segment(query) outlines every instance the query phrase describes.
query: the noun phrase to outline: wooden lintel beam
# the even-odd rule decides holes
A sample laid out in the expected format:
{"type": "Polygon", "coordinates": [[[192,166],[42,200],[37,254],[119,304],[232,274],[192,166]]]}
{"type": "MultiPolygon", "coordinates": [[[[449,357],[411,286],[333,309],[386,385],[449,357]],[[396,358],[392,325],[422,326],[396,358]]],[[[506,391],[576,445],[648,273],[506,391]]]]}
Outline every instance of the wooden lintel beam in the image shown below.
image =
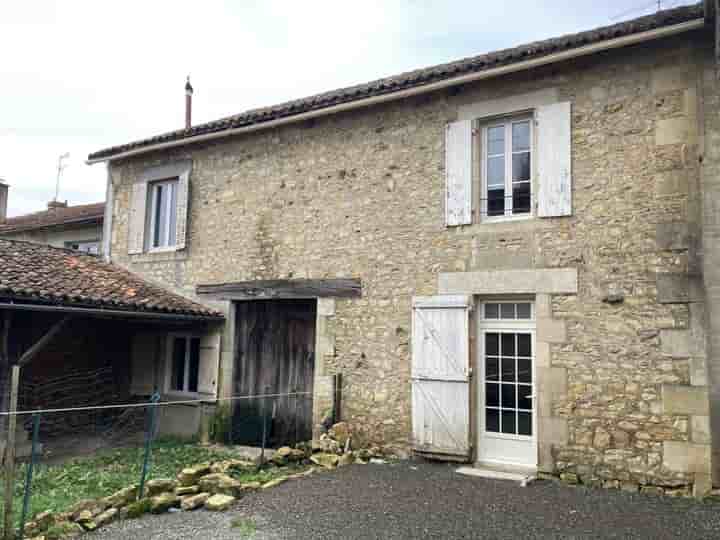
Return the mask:
{"type": "Polygon", "coordinates": [[[62,330],[69,320],[71,320],[72,316],[68,315],[57,322],[34,344],[23,353],[17,364],[22,367],[30,362],[36,354],[62,330]]]}
{"type": "Polygon", "coordinates": [[[280,280],[263,280],[218,284],[198,285],[196,290],[198,295],[206,295],[217,299],[228,300],[271,299],[295,299],[325,297],[336,297],[347,298],[360,297],[362,289],[360,279],[354,278],[340,278],[336,279],[302,279],[280,280]]]}

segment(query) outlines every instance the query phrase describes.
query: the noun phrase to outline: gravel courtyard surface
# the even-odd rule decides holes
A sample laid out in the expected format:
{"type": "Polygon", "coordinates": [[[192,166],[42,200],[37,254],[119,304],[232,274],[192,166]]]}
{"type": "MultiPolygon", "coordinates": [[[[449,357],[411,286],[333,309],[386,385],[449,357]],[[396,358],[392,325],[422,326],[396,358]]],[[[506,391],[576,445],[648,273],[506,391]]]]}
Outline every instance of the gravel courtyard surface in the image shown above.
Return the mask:
{"type": "Polygon", "coordinates": [[[219,514],[202,511],[175,513],[115,523],[85,538],[109,540],[160,540],[193,539],[216,540],[333,539],[475,538],[500,539],[550,538],[572,539],[599,538],[720,539],[720,505],[612,491],[568,487],[545,481],[533,483],[524,489],[513,482],[481,479],[457,474],[454,467],[442,464],[402,462],[383,465],[355,465],[289,482],[267,491],[254,493],[242,499],[234,510],[219,514]]]}

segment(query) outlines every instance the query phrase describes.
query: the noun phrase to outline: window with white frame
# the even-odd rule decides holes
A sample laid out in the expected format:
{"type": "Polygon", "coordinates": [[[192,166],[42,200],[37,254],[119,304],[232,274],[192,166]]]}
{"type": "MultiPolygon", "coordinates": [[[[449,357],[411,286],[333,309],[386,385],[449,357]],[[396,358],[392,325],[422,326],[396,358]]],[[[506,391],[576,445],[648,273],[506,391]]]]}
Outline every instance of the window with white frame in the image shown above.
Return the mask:
{"type": "Polygon", "coordinates": [[[149,198],[147,222],[147,232],[146,236],[148,249],[170,248],[176,245],[177,201],[178,178],[153,182],[149,183],[149,198]]]}
{"type": "Polygon", "coordinates": [[[169,379],[168,390],[172,392],[193,394],[198,392],[200,360],[200,337],[177,335],[171,337],[170,343],[169,360],[169,379]]]}
{"type": "Polygon", "coordinates": [[[482,126],[482,159],[481,174],[482,178],[481,201],[481,217],[487,219],[514,217],[531,215],[532,209],[532,160],[533,122],[531,117],[519,117],[492,122],[482,126]]]}

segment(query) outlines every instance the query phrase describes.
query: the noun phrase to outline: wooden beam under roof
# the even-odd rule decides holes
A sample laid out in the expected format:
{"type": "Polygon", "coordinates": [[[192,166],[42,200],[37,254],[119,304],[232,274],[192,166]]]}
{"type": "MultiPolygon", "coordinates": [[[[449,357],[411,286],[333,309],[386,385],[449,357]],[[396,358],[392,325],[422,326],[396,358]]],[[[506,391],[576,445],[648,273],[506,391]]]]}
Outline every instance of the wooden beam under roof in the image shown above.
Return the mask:
{"type": "Polygon", "coordinates": [[[220,300],[278,299],[293,299],[325,297],[356,298],[361,296],[362,287],[360,278],[338,278],[336,279],[300,279],[278,280],[259,280],[217,284],[206,284],[197,286],[197,294],[211,297],[220,300]]]}

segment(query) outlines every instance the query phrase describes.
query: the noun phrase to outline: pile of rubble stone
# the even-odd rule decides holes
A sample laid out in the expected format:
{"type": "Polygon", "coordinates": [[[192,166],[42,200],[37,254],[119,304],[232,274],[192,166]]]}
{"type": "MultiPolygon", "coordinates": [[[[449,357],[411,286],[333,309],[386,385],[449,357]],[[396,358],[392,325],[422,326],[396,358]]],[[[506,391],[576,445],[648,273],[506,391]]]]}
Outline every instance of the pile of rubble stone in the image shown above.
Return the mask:
{"type": "MultiPolygon", "coordinates": [[[[32,540],[57,540],[77,536],[86,531],[93,531],[115,520],[136,518],[147,513],[158,514],[170,511],[189,511],[202,508],[212,511],[222,511],[229,508],[246,493],[253,490],[269,489],[291,479],[301,478],[314,472],[317,468],[313,466],[302,472],[278,476],[267,482],[240,482],[228,474],[234,469],[245,469],[254,467],[256,463],[244,460],[232,459],[184,468],[175,479],[154,479],[146,483],[142,498],[138,498],[139,486],[129,486],[105,498],[80,501],[69,510],[61,513],[43,512],[37,515],[25,527],[25,538],[32,540]]],[[[377,446],[367,449],[354,447],[353,430],[349,424],[341,422],[334,425],[314,443],[301,443],[292,447],[286,446],[274,451],[267,464],[276,467],[284,467],[290,465],[316,465],[326,470],[350,464],[384,463],[387,452],[377,446]]]]}
{"type": "Polygon", "coordinates": [[[188,511],[203,508],[212,511],[224,511],[231,507],[235,501],[249,491],[274,487],[287,480],[307,476],[313,472],[313,468],[300,473],[277,477],[265,483],[257,482],[243,483],[231,477],[228,473],[233,467],[246,468],[254,466],[252,462],[237,460],[228,460],[207,464],[203,464],[183,469],[175,479],[154,479],[146,483],[142,499],[138,499],[138,485],[127,487],[106,498],[80,501],[69,510],[61,513],[43,512],[37,515],[25,527],[25,537],[31,540],[58,540],[77,536],[86,531],[93,531],[117,519],[136,518],[146,513],[159,514],[174,509],[188,511]]]}

